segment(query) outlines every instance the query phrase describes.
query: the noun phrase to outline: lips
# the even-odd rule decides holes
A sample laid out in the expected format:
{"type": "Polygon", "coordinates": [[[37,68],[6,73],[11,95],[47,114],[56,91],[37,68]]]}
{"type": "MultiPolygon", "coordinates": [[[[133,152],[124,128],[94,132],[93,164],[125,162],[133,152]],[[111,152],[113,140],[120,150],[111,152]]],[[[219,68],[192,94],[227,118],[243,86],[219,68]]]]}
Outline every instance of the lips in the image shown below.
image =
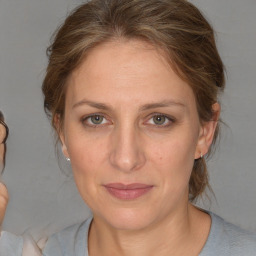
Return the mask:
{"type": "Polygon", "coordinates": [[[153,185],[142,184],[140,183],[127,184],[127,185],[120,183],[110,183],[110,184],[103,185],[109,193],[116,198],[123,200],[133,200],[138,198],[148,193],[153,187],[153,185]]]}

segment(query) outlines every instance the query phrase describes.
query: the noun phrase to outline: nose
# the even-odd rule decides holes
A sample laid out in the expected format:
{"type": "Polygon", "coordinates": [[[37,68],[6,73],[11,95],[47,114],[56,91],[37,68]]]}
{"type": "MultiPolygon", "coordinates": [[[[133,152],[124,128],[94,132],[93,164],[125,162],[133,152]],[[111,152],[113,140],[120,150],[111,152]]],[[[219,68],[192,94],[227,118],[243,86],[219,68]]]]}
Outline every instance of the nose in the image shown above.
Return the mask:
{"type": "Polygon", "coordinates": [[[140,138],[139,131],[136,131],[136,128],[131,126],[122,127],[116,128],[112,135],[111,142],[110,162],[112,166],[120,171],[127,172],[138,170],[144,165],[146,160],[145,155],[143,149],[143,144],[140,138]]]}

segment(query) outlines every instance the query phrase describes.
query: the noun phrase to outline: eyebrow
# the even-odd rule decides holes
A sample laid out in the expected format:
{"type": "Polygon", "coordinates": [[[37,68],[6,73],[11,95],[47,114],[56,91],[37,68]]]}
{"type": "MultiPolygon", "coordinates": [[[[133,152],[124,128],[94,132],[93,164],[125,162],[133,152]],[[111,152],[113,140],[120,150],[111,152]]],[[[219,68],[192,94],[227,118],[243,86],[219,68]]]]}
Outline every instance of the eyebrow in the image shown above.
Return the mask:
{"type": "Polygon", "coordinates": [[[183,104],[183,103],[171,100],[166,100],[161,102],[151,103],[147,104],[140,107],[140,111],[143,111],[155,108],[167,107],[174,106],[185,108],[185,104],[183,104]]]}
{"type": "MultiPolygon", "coordinates": [[[[164,100],[164,101],[153,103],[146,104],[140,107],[139,110],[140,111],[144,111],[149,110],[155,108],[160,108],[174,106],[185,108],[185,104],[184,104],[181,102],[179,102],[171,100],[164,100]]],[[[95,102],[87,100],[86,101],[85,99],[78,102],[73,105],[72,109],[85,105],[87,105],[98,109],[105,110],[109,110],[113,108],[109,105],[104,103],[95,102]]]]}
{"type": "Polygon", "coordinates": [[[111,106],[107,105],[107,104],[95,102],[87,100],[82,100],[78,102],[73,105],[72,109],[85,105],[86,105],[96,108],[104,110],[108,110],[111,109],[111,106]]]}

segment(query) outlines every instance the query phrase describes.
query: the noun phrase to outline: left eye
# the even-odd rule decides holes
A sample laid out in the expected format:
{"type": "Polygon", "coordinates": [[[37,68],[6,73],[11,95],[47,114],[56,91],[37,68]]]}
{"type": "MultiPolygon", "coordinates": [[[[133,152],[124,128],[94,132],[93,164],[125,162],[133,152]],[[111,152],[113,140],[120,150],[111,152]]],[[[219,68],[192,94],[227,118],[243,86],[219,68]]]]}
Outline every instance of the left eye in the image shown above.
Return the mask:
{"type": "Polygon", "coordinates": [[[168,125],[168,124],[171,120],[167,116],[163,115],[155,115],[149,119],[149,123],[153,125],[163,126],[168,125]]]}

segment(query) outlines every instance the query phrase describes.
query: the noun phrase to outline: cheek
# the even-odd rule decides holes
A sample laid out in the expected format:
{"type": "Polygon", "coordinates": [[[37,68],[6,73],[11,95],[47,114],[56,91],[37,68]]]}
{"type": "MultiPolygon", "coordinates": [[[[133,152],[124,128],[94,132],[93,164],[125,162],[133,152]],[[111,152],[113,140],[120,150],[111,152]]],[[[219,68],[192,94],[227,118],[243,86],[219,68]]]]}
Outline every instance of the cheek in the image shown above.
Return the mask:
{"type": "Polygon", "coordinates": [[[150,149],[148,154],[149,158],[148,159],[155,167],[158,177],[160,173],[164,184],[164,189],[167,191],[172,190],[172,192],[183,190],[188,186],[189,181],[194,162],[194,155],[196,147],[196,143],[191,136],[180,136],[176,135],[157,146],[154,143],[149,146],[150,149]]]}
{"type": "Polygon", "coordinates": [[[95,139],[89,139],[83,136],[78,136],[76,137],[70,137],[69,142],[67,146],[69,154],[71,160],[72,170],[74,175],[75,181],[79,190],[82,195],[85,194],[85,190],[90,189],[97,184],[98,176],[100,175],[100,171],[107,156],[107,152],[106,147],[102,141],[95,139]]]}
{"type": "Polygon", "coordinates": [[[151,144],[147,145],[147,151],[148,151],[147,155],[150,155],[149,159],[153,162],[157,163],[161,166],[168,166],[179,167],[186,166],[186,164],[191,165],[191,161],[193,164],[194,158],[194,156],[196,148],[196,141],[189,139],[188,137],[170,136],[170,137],[158,144],[153,141],[151,144]]]}
{"type": "Polygon", "coordinates": [[[91,168],[92,169],[97,167],[102,161],[102,157],[103,159],[105,154],[104,150],[105,146],[102,140],[96,138],[92,138],[89,136],[81,135],[77,133],[77,136],[70,136],[68,140],[68,144],[67,146],[70,157],[73,161],[72,161],[75,165],[75,166],[83,169],[83,166],[90,166],[91,168]]]}
{"type": "Polygon", "coordinates": [[[90,201],[90,197],[95,193],[94,182],[96,174],[97,166],[97,159],[95,159],[95,150],[90,145],[79,142],[75,143],[71,143],[68,148],[69,154],[71,161],[72,172],[73,172],[75,182],[78,190],[81,196],[85,202],[86,202],[90,201]]]}

